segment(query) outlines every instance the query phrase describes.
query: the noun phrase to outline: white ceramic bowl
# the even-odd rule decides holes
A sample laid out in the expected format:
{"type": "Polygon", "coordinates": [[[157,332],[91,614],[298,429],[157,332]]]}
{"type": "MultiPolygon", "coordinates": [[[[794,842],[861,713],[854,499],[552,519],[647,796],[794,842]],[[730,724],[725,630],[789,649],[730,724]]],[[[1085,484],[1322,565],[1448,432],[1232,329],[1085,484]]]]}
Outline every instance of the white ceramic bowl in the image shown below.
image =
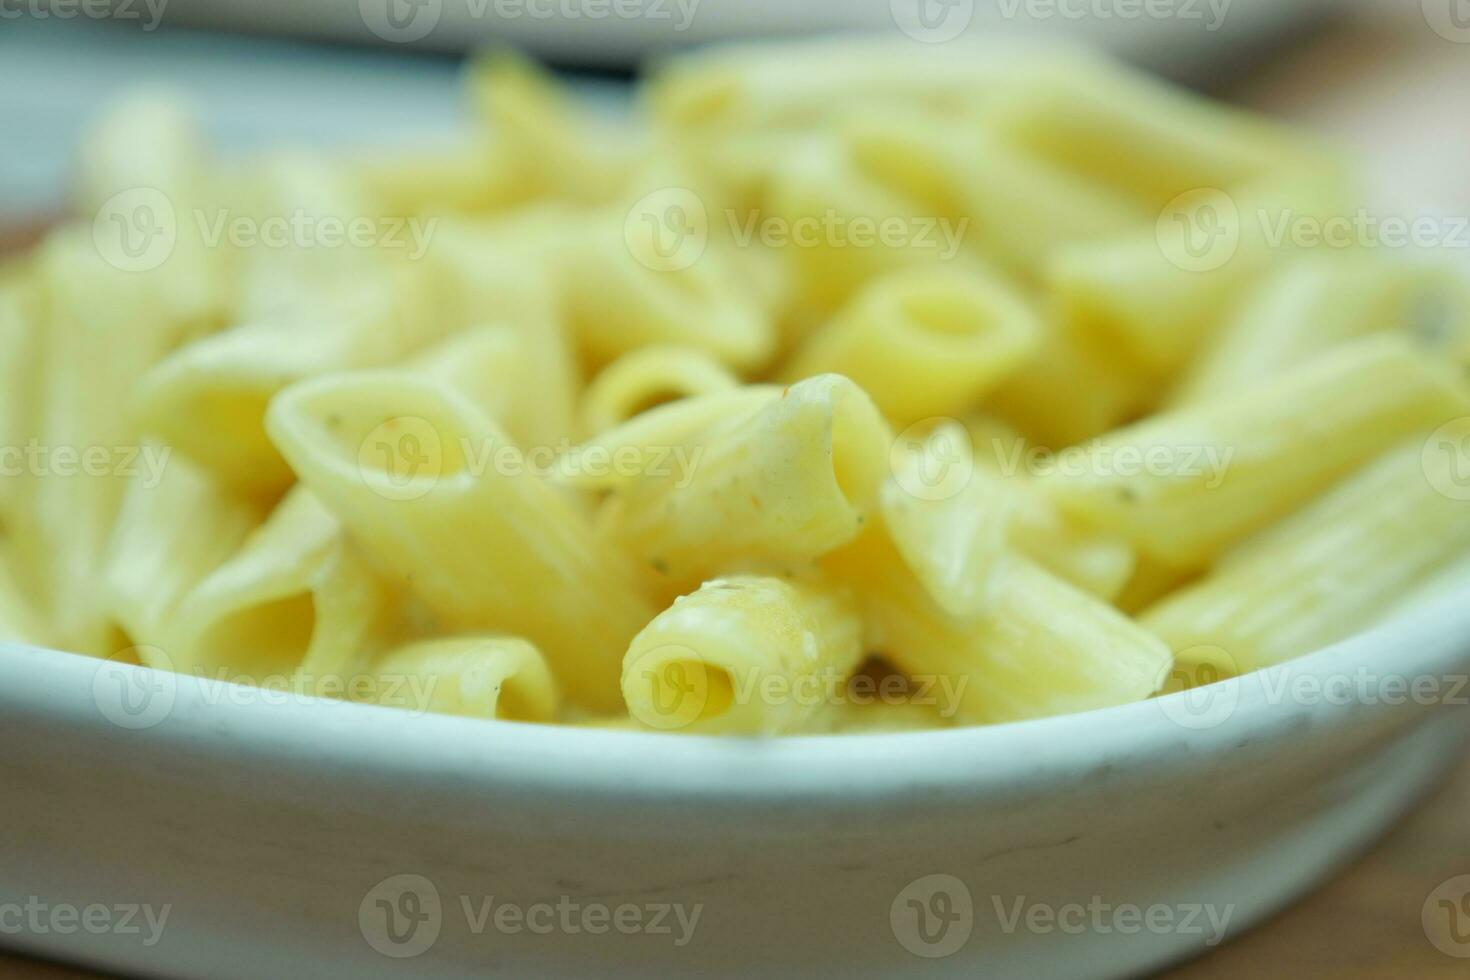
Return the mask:
{"type": "Polygon", "coordinates": [[[1470,604],[1462,599],[1284,667],[1185,695],[1043,722],[935,733],[755,741],[675,737],[485,723],[338,703],[267,703],[258,692],[33,649],[0,649],[0,906],[31,903],[45,928],[0,940],[46,955],[162,977],[624,977],[789,975],[807,977],[1120,977],[1180,959],[1263,918],[1367,843],[1408,807],[1462,749],[1465,714],[1440,702],[1463,703],[1470,660],[1470,604]],[[48,910],[96,903],[170,910],[156,943],[142,914],[139,931],[61,932],[48,910]]]}

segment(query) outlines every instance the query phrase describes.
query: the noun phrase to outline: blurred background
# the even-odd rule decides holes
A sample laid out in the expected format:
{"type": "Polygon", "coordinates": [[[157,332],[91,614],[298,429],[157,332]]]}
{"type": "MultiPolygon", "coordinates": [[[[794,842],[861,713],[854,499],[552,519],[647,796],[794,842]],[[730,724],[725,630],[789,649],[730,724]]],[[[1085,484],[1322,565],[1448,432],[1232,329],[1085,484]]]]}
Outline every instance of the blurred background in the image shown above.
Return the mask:
{"type": "MultiPolygon", "coordinates": [[[[0,248],[25,240],[64,208],[70,161],[81,129],[114,98],[142,85],[186,91],[213,143],[227,154],[276,143],[426,146],[453,140],[464,110],[456,85],[465,52],[488,45],[514,44],[556,65],[591,99],[616,104],[638,64],[673,50],[718,40],[845,30],[886,31],[915,43],[915,53],[965,37],[1042,33],[1106,46],[1126,58],[1210,94],[1303,124],[1359,156],[1372,207],[1384,213],[1452,219],[1470,214],[1470,0],[806,0],[253,0],[0,0],[0,248]]],[[[1424,897],[1446,873],[1470,872],[1469,769],[1349,872],[1278,920],[1177,973],[1178,977],[1462,978],[1470,968],[1431,947],[1418,919],[1424,897]]],[[[0,950],[0,976],[67,978],[83,974],[7,958],[0,950]]]]}

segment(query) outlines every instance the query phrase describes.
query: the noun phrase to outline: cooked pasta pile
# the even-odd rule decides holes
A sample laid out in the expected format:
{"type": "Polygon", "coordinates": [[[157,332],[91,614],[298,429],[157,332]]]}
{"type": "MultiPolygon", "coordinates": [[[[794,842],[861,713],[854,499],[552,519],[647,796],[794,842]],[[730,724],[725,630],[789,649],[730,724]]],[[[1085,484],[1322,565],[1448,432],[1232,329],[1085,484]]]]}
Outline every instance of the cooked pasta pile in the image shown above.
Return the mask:
{"type": "Polygon", "coordinates": [[[716,50],[672,61],[653,74],[629,118],[587,113],[530,65],[504,55],[478,61],[467,78],[475,125],[460,144],[383,153],[274,152],[246,160],[211,157],[178,104],[157,94],[128,99],[89,133],[78,162],[74,218],[0,268],[3,565],[0,573],[0,638],[248,685],[489,718],[699,733],[789,734],[912,729],[1015,721],[1115,705],[1314,652],[1464,578],[1470,545],[1470,292],[1447,270],[1355,243],[1307,240],[1360,204],[1343,164],[1313,142],[1071,50],[845,41],[716,50]]]}

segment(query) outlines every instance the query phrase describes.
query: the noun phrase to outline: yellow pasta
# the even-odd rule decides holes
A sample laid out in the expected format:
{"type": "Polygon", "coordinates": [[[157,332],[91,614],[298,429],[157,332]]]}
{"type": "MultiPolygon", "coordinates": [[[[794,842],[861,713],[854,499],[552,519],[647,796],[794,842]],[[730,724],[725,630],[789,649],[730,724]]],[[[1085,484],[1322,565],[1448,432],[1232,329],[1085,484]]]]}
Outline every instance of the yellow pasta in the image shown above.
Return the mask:
{"type": "Polygon", "coordinates": [[[821,373],[844,374],[868,391],[884,414],[898,426],[932,417],[958,415],[1022,366],[1038,345],[1042,327],[1023,299],[1001,282],[957,270],[923,269],[897,273],[881,278],[853,299],[831,322],[817,330],[782,369],[783,376],[795,380],[821,373]]]}
{"type": "Polygon", "coordinates": [[[715,580],[677,601],[640,632],[627,651],[622,674],[622,691],[633,717],[654,730],[777,735],[797,730],[837,695],[838,689],[862,659],[862,624],[850,594],[822,582],[751,576],[715,580]]]}
{"type": "Polygon", "coordinates": [[[234,555],[189,590],[173,614],[168,643],[160,646],[176,670],[214,679],[261,685],[286,683],[305,692],[339,693],[347,689],[391,639],[395,624],[397,597],[367,566],[352,543],[344,538],[339,524],[308,489],[294,489],[234,555]]]}
{"type": "Polygon", "coordinates": [[[734,561],[808,561],[854,539],[875,504],[879,486],[887,470],[891,433],[868,396],[849,380],[826,374],[790,387],[774,402],[734,426],[700,439],[702,452],[683,475],[665,470],[647,473],[618,490],[603,512],[603,526],[610,537],[674,584],[696,580],[734,561]]]}
{"type": "Polygon", "coordinates": [[[107,612],[134,644],[165,646],[171,639],[168,633],[172,616],[183,597],[230,556],[262,518],[257,509],[232,496],[200,470],[180,458],[167,458],[165,446],[149,445],[144,448],[168,460],[159,474],[138,474],[130,479],[104,558],[102,584],[107,612]]]}
{"type": "Polygon", "coordinates": [[[134,412],[141,429],[161,437],[218,478],[251,494],[269,497],[289,486],[293,476],[266,435],[262,420],[271,397],[294,381],[332,371],[394,362],[422,348],[440,335],[439,325],[424,316],[407,279],[391,283],[373,282],[336,289],[285,321],[265,321],[238,326],[183,348],[151,371],[135,393],[134,412]]]}
{"type": "Polygon", "coordinates": [[[1118,533],[1154,558],[1180,569],[1200,568],[1247,535],[1286,515],[1355,467],[1412,432],[1428,433],[1441,424],[1470,413],[1470,391],[1448,368],[1427,356],[1401,335],[1368,338],[1336,349],[1257,388],[1153,418],[1103,437],[1088,450],[1089,465],[1079,471],[1058,473],[1044,482],[1054,501],[1078,518],[1118,533]]]}
{"type": "Polygon", "coordinates": [[[568,695],[592,710],[615,706],[617,666],[627,642],[653,613],[638,592],[631,564],[596,540],[577,509],[518,459],[509,465],[499,451],[513,447],[502,431],[463,397],[406,374],[360,371],[304,382],[285,391],[273,402],[266,422],[272,437],[298,476],[344,524],[354,540],[381,570],[418,595],[454,629],[501,629],[527,638],[543,651],[568,695]]]}
{"type": "Polygon", "coordinates": [[[875,524],[852,546],[831,556],[825,563],[834,576],[857,587],[876,649],[911,677],[941,691],[954,703],[956,720],[968,724],[998,723],[1099,708],[1144,699],[1158,689],[1173,659],[1166,645],[1104,602],[1078,590],[1016,554],[1007,557],[1005,569],[995,576],[996,590],[988,612],[976,617],[955,618],[935,604],[898,554],[885,529],[875,524]]]}
{"type": "MultiPolygon", "coordinates": [[[[1212,662],[1231,673],[1250,671],[1318,650],[1376,623],[1433,574],[1470,550],[1470,506],[1464,498],[1444,492],[1453,487],[1455,455],[1427,450],[1423,438],[1415,438],[1398,447],[1294,517],[1263,533],[1224,559],[1217,571],[1146,612],[1141,622],[1178,651],[1190,651],[1193,662],[1212,662]]],[[[1470,418],[1459,422],[1458,437],[1470,439],[1470,418]]]]}
{"type": "Polygon", "coordinates": [[[382,704],[438,713],[509,721],[546,722],[554,719],[558,700],[555,681],[540,652],[528,641],[512,637],[485,635],[420,641],[395,649],[374,665],[376,699],[382,704]]]}
{"type": "Polygon", "coordinates": [[[1124,704],[1294,658],[1461,591],[1470,580],[1470,286],[1452,270],[1397,262],[1368,242],[1335,240],[1358,196],[1340,162],[1309,139],[1157,83],[1098,54],[1049,44],[915,44],[880,37],[718,47],[664,61],[628,113],[591,111],[549,74],[510,54],[473,60],[463,79],[472,110],[466,132],[436,144],[344,153],[287,147],[216,159],[172,95],[129,95],[82,138],[70,218],[0,269],[0,638],[379,707],[616,731],[821,736],[1003,723],[1124,704]]]}
{"type": "Polygon", "coordinates": [[[633,351],[604,368],[583,394],[581,413],[584,430],[591,434],[603,433],[665,402],[734,389],[740,382],[723,364],[702,351],[670,346],[650,346],[633,351]]]}

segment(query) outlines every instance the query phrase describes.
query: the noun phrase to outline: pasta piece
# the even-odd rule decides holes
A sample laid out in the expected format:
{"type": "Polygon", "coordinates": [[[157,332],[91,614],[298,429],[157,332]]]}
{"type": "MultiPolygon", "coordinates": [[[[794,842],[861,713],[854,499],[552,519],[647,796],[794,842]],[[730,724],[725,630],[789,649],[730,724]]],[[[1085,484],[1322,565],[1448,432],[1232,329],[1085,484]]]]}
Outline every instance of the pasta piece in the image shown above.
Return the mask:
{"type": "Polygon", "coordinates": [[[1445,270],[1384,261],[1368,254],[1322,256],[1310,253],[1283,266],[1260,286],[1180,385],[1171,400],[1176,404],[1189,404],[1227,395],[1290,369],[1338,343],[1375,332],[1400,329],[1430,341],[1443,326],[1434,322],[1441,314],[1434,310],[1445,270]]]}
{"type": "Polygon", "coordinates": [[[556,196],[590,204],[606,201],[615,193],[631,164],[630,154],[621,149],[617,131],[600,124],[594,116],[580,112],[559,90],[553,78],[529,61],[503,52],[476,60],[468,70],[469,93],[492,138],[498,141],[507,157],[514,185],[522,199],[556,196]]]}
{"type": "Polygon", "coordinates": [[[216,320],[224,314],[228,301],[222,256],[207,238],[206,204],[210,197],[209,156],[186,107],[160,92],[140,92],[121,101],[83,135],[75,191],[78,214],[95,215],[104,223],[98,248],[107,248],[110,258],[128,264],[137,259],[137,274],[145,273],[155,285],[158,300],[172,318],[182,321],[216,320]],[[153,242],[168,242],[167,252],[154,250],[153,242]]]}
{"type": "Polygon", "coordinates": [[[880,497],[882,515],[898,552],[930,596],[947,614],[958,618],[975,617],[989,610],[998,587],[995,580],[1003,562],[1011,527],[1013,499],[999,491],[987,474],[975,472],[967,438],[956,422],[939,427],[923,443],[909,447],[894,462],[894,479],[884,482],[880,497]]]}
{"type": "Polygon", "coordinates": [[[977,402],[995,385],[1014,373],[1035,351],[1043,328],[1023,300],[1000,280],[957,270],[921,269],[895,273],[872,284],[796,351],[781,373],[792,381],[822,373],[846,374],[867,391],[890,420],[900,427],[930,417],[957,415],[977,402]]]}
{"type": "MultiPolygon", "coordinates": [[[[1446,567],[1470,549],[1470,509],[1464,500],[1443,492],[1455,475],[1452,454],[1426,451],[1424,440],[1416,436],[1281,525],[1270,529],[1226,558],[1215,572],[1146,612],[1142,622],[1178,651],[1189,651],[1194,662],[1211,662],[1233,673],[1263,668],[1315,651],[1377,623],[1437,570],[1446,567]]],[[[1459,434],[1470,440],[1470,420],[1460,420],[1459,434]]]]}
{"type": "Polygon", "coordinates": [[[170,620],[185,595],[232,554],[261,519],[255,508],[230,496],[202,472],[182,459],[168,459],[166,449],[152,444],[146,448],[168,460],[160,474],[131,478],[103,560],[102,584],[107,612],[134,643],[162,647],[168,645],[170,620]]]}
{"type": "Polygon", "coordinates": [[[342,369],[392,363],[439,338],[440,325],[425,317],[412,281],[365,283],[315,299],[310,306],[281,321],[266,321],[237,327],[185,347],[150,371],[134,395],[134,414],[144,431],[156,434],[218,479],[249,495],[267,499],[280,495],[294,477],[266,435],[262,419],[271,397],[294,381],[342,369]]]}
{"type": "Polygon", "coordinates": [[[706,221],[673,203],[668,208],[628,214],[623,210],[598,214],[575,233],[560,255],[565,309],[583,353],[593,366],[600,366],[642,346],[668,344],[702,350],[732,368],[744,371],[766,363],[775,350],[775,327],[760,302],[743,290],[732,266],[717,249],[707,249],[694,260],[681,259],[679,249],[709,232],[706,221]]]}
{"type": "Polygon", "coordinates": [[[1047,63],[1014,71],[994,97],[985,103],[985,128],[1043,158],[1104,186],[1128,192],[1153,213],[1179,194],[1201,188],[1229,188],[1284,169],[1318,169],[1330,163],[1326,153],[1284,129],[1242,112],[1220,106],[1104,59],[1075,57],[1062,66],[1047,63]]]}
{"type": "Polygon", "coordinates": [[[770,385],[750,385],[711,394],[695,396],[653,408],[587,441],[558,461],[557,478],[568,486],[593,491],[624,488],[647,476],[671,476],[677,484],[687,484],[709,441],[733,429],[782,397],[782,388],[770,385]]]}
{"type": "Polygon", "coordinates": [[[99,655],[112,653],[113,637],[98,585],[102,557],[130,472],[153,472],[162,461],[143,451],[137,431],[121,410],[142,374],[190,332],[169,307],[167,289],[157,275],[125,272],[104,260],[89,231],[69,224],[51,233],[35,257],[39,310],[39,370],[22,474],[13,490],[18,516],[12,529],[15,559],[34,586],[35,602],[53,626],[56,642],[71,651],[99,655]]]}
{"type": "Polygon", "coordinates": [[[1332,174],[1275,176],[1229,192],[1202,190],[1164,213],[1158,225],[1115,240],[1067,245],[1052,257],[1046,276],[1068,330],[1117,349],[1147,371],[1162,375],[1178,370],[1209,339],[1246,290],[1291,251],[1291,238],[1274,239],[1279,221],[1302,221],[1341,213],[1344,194],[1332,174]]]}
{"type": "Polygon", "coordinates": [[[472,139],[438,148],[385,156],[380,150],[349,160],[348,167],[353,179],[375,203],[374,213],[402,216],[450,213],[485,213],[522,202],[525,186],[517,186],[514,163],[488,139],[472,139]]]}
{"type": "Polygon", "coordinates": [[[238,552],[194,587],[177,608],[172,642],[163,647],[178,672],[255,685],[288,682],[294,689],[326,695],[344,693],[390,641],[396,620],[397,597],[364,563],[353,544],[344,539],[340,525],[310,491],[298,487],[289,493],[261,527],[250,535],[238,552]]]}
{"type": "Polygon", "coordinates": [[[698,733],[780,734],[800,729],[835,693],[863,658],[861,619],[849,593],[821,582],[763,577],[741,577],[710,581],[657,616],[631,643],[623,665],[622,690],[632,716],[650,728],[698,733]]]}
{"type": "Polygon", "coordinates": [[[6,352],[0,363],[0,448],[5,456],[0,461],[5,470],[0,477],[0,518],[11,523],[18,515],[23,484],[20,478],[24,466],[22,454],[35,424],[37,392],[36,377],[41,344],[36,296],[29,279],[17,276],[0,279],[0,349],[6,352]]]}
{"type": "Polygon", "coordinates": [[[987,402],[988,407],[1040,445],[1057,448],[1075,445],[1104,433],[1141,414],[1157,399],[1158,384],[1095,337],[1068,335],[1054,322],[1049,322],[1038,351],[1025,368],[1002,383],[987,402]]]}
{"type": "Polygon", "coordinates": [[[598,543],[574,506],[551,485],[525,469],[491,469],[494,448],[509,444],[502,431],[463,397],[410,375],[361,371],[302,382],[279,395],[268,412],[267,429],[304,485],[316,492],[380,569],[419,596],[454,630],[495,629],[524,636],[543,651],[567,694],[590,710],[608,710],[617,705],[617,666],[628,641],[654,612],[639,594],[634,572],[618,554],[598,543]]]}
{"type": "Polygon", "coordinates": [[[941,730],[951,726],[951,721],[932,705],[924,703],[876,701],[856,703],[845,700],[826,706],[796,734],[809,735],[872,735],[941,730]]]}
{"type": "Polygon", "coordinates": [[[884,527],[874,524],[853,545],[829,557],[823,564],[837,579],[854,584],[873,633],[869,643],[913,680],[948,690],[956,703],[955,719],[962,724],[1000,723],[1094,709],[1141,700],[1152,694],[1163,681],[1172,659],[1166,645],[1105,603],[1078,590],[1018,555],[1009,555],[989,611],[981,616],[962,619],[949,616],[933,602],[902,560],[884,527]]]}
{"type": "Polygon", "coordinates": [[[701,438],[702,454],[680,481],[673,473],[646,474],[620,488],[603,513],[605,529],[615,540],[677,585],[705,577],[735,561],[808,561],[851,540],[875,504],[879,486],[887,470],[891,433],[868,396],[848,379],[825,374],[793,386],[774,402],[737,424],[701,438]]]}
{"type": "Polygon", "coordinates": [[[726,367],[704,352],[671,346],[650,346],[626,354],[602,370],[584,393],[581,413],[584,430],[592,434],[606,432],[651,409],[667,402],[729,390],[738,386],[739,381],[726,367]]]}
{"type": "Polygon", "coordinates": [[[533,645],[519,638],[489,635],[460,637],[414,642],[390,652],[376,666],[378,703],[437,713],[508,721],[549,722],[555,717],[557,703],[556,683],[544,659],[533,645]]]}
{"type": "Polygon", "coordinates": [[[456,370],[460,390],[476,398],[495,397],[507,414],[497,419],[523,447],[552,446],[574,435],[574,407],[579,381],[571,341],[562,322],[556,282],[547,267],[560,261],[548,253],[550,236],[563,232],[568,217],[556,211],[537,211],[512,222],[477,223],[444,221],[436,229],[432,245],[424,257],[425,277],[445,328],[452,331],[471,330],[488,326],[509,328],[515,337],[516,365],[514,377],[503,379],[506,389],[504,396],[489,396],[483,389],[491,380],[476,381],[469,368],[456,370]]]}
{"type": "Polygon", "coordinates": [[[1066,511],[1096,527],[1119,533],[1153,558],[1181,570],[1202,568],[1233,544],[1292,511],[1340,478],[1409,434],[1430,431],[1443,422],[1470,413],[1470,391],[1444,366],[1425,356],[1401,335],[1384,335],[1346,344],[1264,385],[1224,399],[1155,417],[1102,438],[1088,453],[1098,464],[1086,472],[1058,472],[1043,482],[1049,495],[1066,511]]]}
{"type": "Polygon", "coordinates": [[[863,111],[843,134],[863,170],[925,204],[928,212],[965,225],[966,238],[976,243],[992,261],[1013,275],[1034,282],[1041,280],[1047,258],[1059,247],[1069,243],[1114,238],[1149,222],[1154,215],[1139,203],[1110,188],[1090,183],[1041,159],[1032,156],[973,126],[960,131],[938,120],[915,119],[911,113],[882,117],[863,111]]]}

